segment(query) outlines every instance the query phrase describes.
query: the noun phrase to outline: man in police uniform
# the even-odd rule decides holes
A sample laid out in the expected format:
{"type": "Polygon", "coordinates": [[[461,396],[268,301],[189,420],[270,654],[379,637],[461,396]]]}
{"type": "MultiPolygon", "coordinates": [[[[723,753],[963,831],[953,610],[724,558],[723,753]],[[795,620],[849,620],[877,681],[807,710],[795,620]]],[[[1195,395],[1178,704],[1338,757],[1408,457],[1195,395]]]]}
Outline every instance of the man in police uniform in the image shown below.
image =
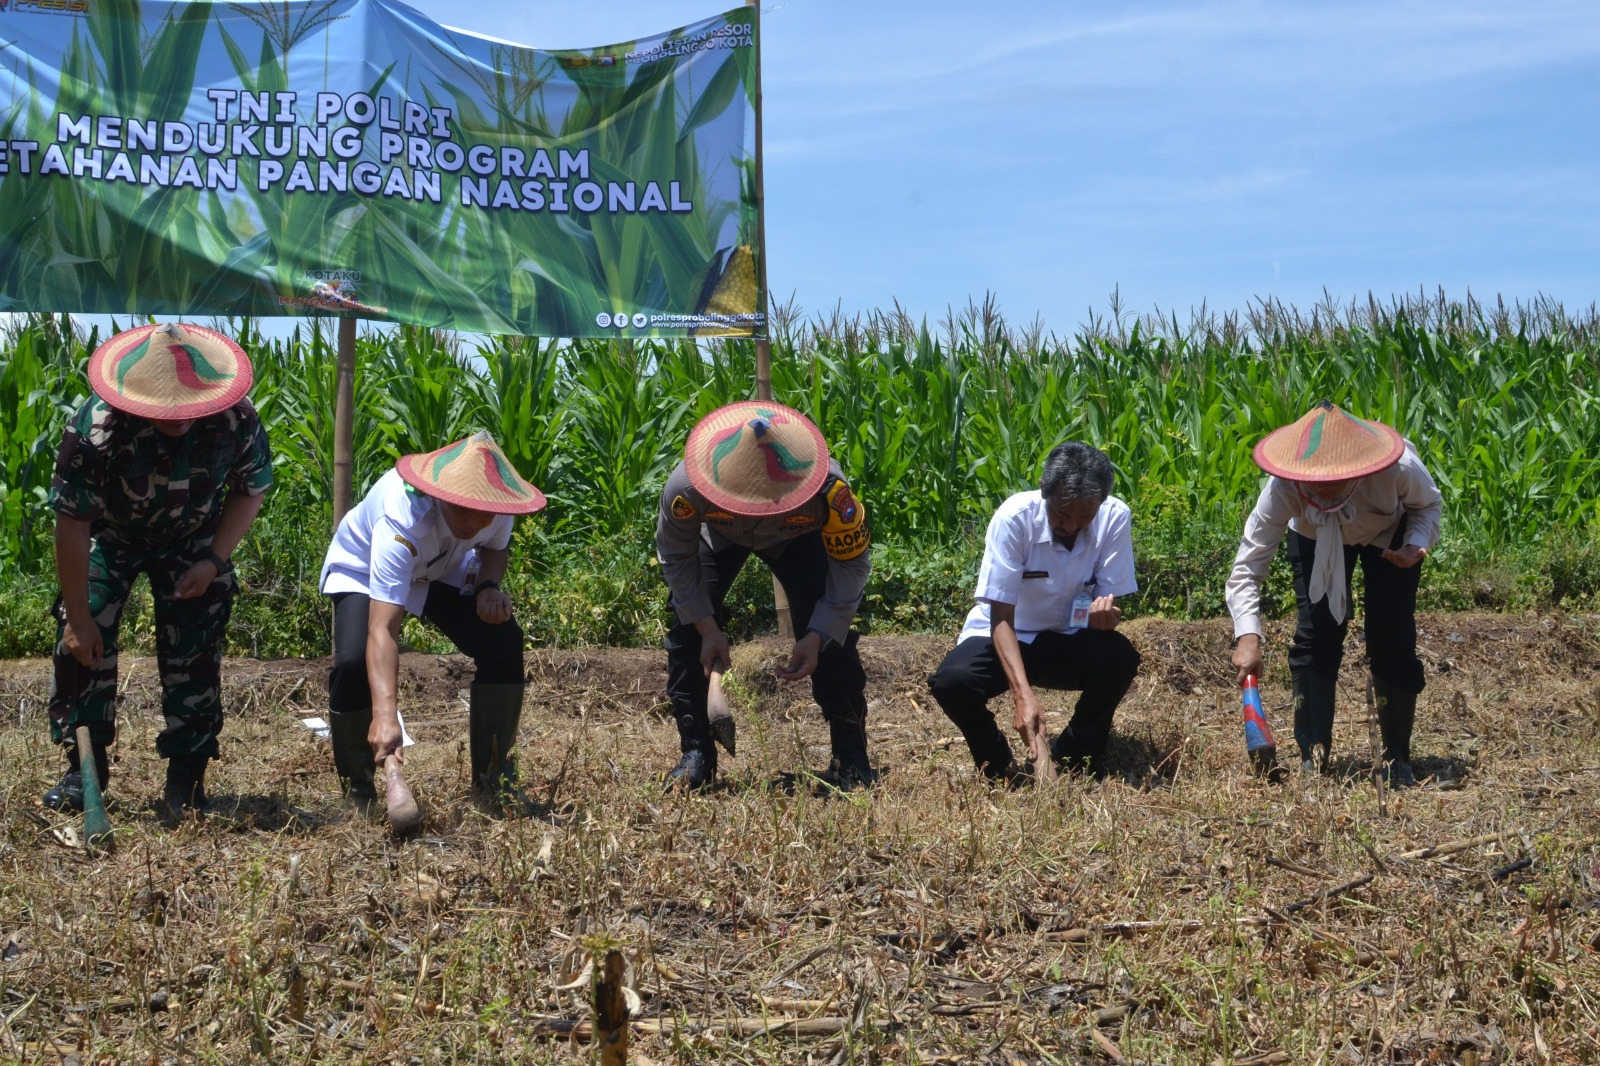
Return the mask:
{"type": "Polygon", "coordinates": [[[1057,769],[1101,770],[1115,710],[1135,676],[1141,657],[1128,639],[1115,630],[1122,617],[1115,598],[1136,592],[1129,507],[1111,494],[1114,470],[1105,454],[1084,443],[1068,442],[1053,449],[1046,458],[1039,491],[1016,494],[1002,504],[989,524],[975,599],[958,642],[929,681],[934,698],[963,734],[976,765],[992,780],[1014,781],[1028,772],[1013,762],[1012,749],[985,705],[989,699],[1010,688],[1014,703],[1013,722],[1036,773],[1047,778],[1057,769]],[[1082,690],[1071,722],[1052,743],[1033,687],[1082,690]]]}
{"type": "Polygon", "coordinates": [[[816,426],[801,413],[767,400],[731,404],[710,413],[691,431],[684,456],[662,490],[656,545],[679,624],[667,633],[668,689],[680,735],[682,759],[668,775],[669,784],[696,790],[713,782],[718,764],[706,710],[710,670],[728,668],[730,646],[723,632],[725,595],[751,552],[766,562],[786,593],[797,638],[789,662],[777,675],[786,681],[811,677],[814,697],[829,725],[833,759],[826,781],[846,791],[869,785],[877,779],[867,755],[865,677],[851,626],[870,572],[869,535],[864,506],[855,498],[816,426]]]}
{"type": "Polygon", "coordinates": [[[52,740],[65,746],[69,770],[43,797],[46,807],[83,810],[83,795],[76,727],[87,724],[102,787],[110,777],[106,747],[115,740],[119,624],[133,581],[142,572],[150,579],[165,724],[155,743],[168,764],[162,805],[170,821],[211,809],[203,786],[207,762],[219,756],[221,646],[238,586],[230,558],[257,516],[273,479],[268,439],[246,394],[254,378],[249,358],[233,339],[196,325],[147,325],[115,335],[93,352],[86,372],[95,395],[80,407],[64,436],[48,501],[57,513],[55,544],[60,593],[55,610],[59,627],[49,712],[52,740]]]}
{"type": "Polygon", "coordinates": [[[405,455],[342,520],[325,557],[319,586],[334,604],[334,658],[329,677],[330,728],[336,772],[344,795],[364,810],[376,800],[375,764],[400,751],[403,738],[398,705],[398,644],[401,625],[407,612],[433,623],[474,661],[476,671],[469,695],[469,739],[473,786],[500,809],[536,814],[536,808],[521,791],[513,757],[524,696],[523,633],[499,584],[506,570],[515,516],[539,511],[547,502],[539,489],[522,479],[488,433],[482,432],[432,453],[405,455]]]}

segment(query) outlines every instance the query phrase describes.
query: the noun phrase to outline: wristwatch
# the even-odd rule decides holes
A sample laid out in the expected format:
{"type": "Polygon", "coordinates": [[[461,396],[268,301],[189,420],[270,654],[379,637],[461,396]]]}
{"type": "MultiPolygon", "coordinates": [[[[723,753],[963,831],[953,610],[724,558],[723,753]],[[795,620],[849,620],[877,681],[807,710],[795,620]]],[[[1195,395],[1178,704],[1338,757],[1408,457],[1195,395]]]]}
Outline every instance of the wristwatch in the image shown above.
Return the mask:
{"type": "Polygon", "coordinates": [[[202,558],[212,563],[218,573],[221,574],[227,569],[229,562],[221,557],[214,551],[209,548],[202,553],[202,558]]]}

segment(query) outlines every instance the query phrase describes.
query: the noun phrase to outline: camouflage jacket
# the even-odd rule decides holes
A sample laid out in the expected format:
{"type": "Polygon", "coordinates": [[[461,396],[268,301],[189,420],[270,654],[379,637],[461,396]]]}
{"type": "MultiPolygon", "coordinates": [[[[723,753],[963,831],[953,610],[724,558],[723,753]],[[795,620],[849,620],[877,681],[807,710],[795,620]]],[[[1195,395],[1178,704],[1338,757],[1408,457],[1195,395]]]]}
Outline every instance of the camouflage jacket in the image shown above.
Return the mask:
{"type": "Polygon", "coordinates": [[[819,531],[828,556],[828,572],[823,596],[815,608],[808,628],[842,644],[856,613],[870,573],[870,537],[865,506],[856,499],[836,461],[830,460],[828,475],[816,494],[784,514],[755,517],[735,515],[717,508],[691,486],[684,462],[678,464],[662,491],[657,532],[657,552],[681,623],[692,623],[713,613],[709,591],[700,565],[699,547],[702,539],[715,550],[732,544],[770,553],[800,535],[819,531]]]}
{"type": "Polygon", "coordinates": [[[82,404],[63,436],[48,503],[62,516],[90,522],[93,535],[127,546],[156,547],[172,543],[216,524],[228,493],[259,495],[272,486],[271,454],[265,431],[252,404],[244,398],[224,412],[195,421],[182,437],[167,437],[151,421],[117,411],[96,396],[82,404]]]}

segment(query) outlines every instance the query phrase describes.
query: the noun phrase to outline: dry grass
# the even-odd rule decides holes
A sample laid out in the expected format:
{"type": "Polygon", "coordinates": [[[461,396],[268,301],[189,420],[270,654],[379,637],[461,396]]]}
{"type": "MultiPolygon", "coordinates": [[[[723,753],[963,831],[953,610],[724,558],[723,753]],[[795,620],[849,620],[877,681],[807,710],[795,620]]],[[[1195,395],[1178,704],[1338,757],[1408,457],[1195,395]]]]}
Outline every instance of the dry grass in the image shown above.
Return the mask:
{"type": "MultiPolygon", "coordinates": [[[[890,772],[876,794],[829,798],[782,788],[785,773],[826,763],[826,732],[802,691],[767,683],[776,643],[736,648],[742,757],[724,763],[726,785],[708,797],[663,796],[655,781],[677,749],[661,705],[664,657],[648,651],[537,652],[522,740],[530,782],[572,810],[563,825],[493,820],[465,801],[461,660],[408,656],[408,717],[422,724],[408,775],[429,816],[422,838],[399,842],[338,806],[327,752],[294,719],[321,710],[324,663],[230,663],[225,760],[211,774],[224,815],[166,832],[145,805],[160,790],[155,679],[148,660],[125,669],[124,732],[112,787],[119,850],[97,858],[56,839],[69,826],[36,801],[60,768],[42,729],[46,663],[0,666],[0,1060],[45,1062],[456,1061],[568,1061],[588,1057],[585,959],[608,944],[623,947],[643,1009],[634,1036],[636,1062],[1588,1062],[1600,1044],[1600,692],[1594,684],[1600,626],[1594,619],[1436,616],[1423,625],[1431,682],[1420,707],[1419,768],[1445,783],[1390,797],[1383,816],[1367,776],[1358,642],[1348,656],[1337,740],[1348,776],[1272,787],[1247,776],[1221,624],[1134,623],[1145,668],[1118,720],[1112,778],[1005,794],[983,788],[921,681],[949,642],[929,637],[867,640],[874,753],[890,772]],[[1404,853],[1463,839],[1471,846],[1411,859],[1404,853]]],[[[1268,677],[1266,700],[1284,734],[1284,679],[1268,677]]],[[[1046,704],[1058,727],[1067,704],[1046,704]]]]}

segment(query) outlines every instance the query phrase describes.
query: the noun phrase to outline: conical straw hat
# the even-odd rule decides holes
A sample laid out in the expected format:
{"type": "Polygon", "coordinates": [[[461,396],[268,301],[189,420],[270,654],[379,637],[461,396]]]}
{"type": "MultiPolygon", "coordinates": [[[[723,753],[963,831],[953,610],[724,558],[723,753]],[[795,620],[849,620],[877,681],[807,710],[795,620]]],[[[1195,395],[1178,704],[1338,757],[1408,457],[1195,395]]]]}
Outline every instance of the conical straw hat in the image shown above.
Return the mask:
{"type": "Polygon", "coordinates": [[[685,451],[686,471],[693,487],[719,508],[745,516],[773,515],[790,511],[819,490],[828,472],[829,452],[819,429],[800,412],[770,401],[746,401],[723,406],[704,417],[690,433],[685,451]]]}
{"type": "Polygon", "coordinates": [[[245,396],[253,381],[253,370],[247,354],[233,339],[212,330],[183,322],[142,326],[119,333],[102,343],[90,357],[87,373],[92,390],[113,408],[144,418],[178,421],[202,418],[225,410],[245,396]]]}
{"type": "Polygon", "coordinates": [[[1325,399],[1299,419],[1268,434],[1254,449],[1254,460],[1264,471],[1287,479],[1308,482],[1330,482],[1362,477],[1387,468],[1399,460],[1405,449],[1405,442],[1397,431],[1379,422],[1360,419],[1346,412],[1325,399]]]}
{"type": "Polygon", "coordinates": [[[397,462],[396,469],[405,481],[428,495],[469,509],[502,514],[527,514],[543,509],[547,501],[541,491],[521,477],[487,431],[480,432],[434,452],[405,455],[397,462]]]}

